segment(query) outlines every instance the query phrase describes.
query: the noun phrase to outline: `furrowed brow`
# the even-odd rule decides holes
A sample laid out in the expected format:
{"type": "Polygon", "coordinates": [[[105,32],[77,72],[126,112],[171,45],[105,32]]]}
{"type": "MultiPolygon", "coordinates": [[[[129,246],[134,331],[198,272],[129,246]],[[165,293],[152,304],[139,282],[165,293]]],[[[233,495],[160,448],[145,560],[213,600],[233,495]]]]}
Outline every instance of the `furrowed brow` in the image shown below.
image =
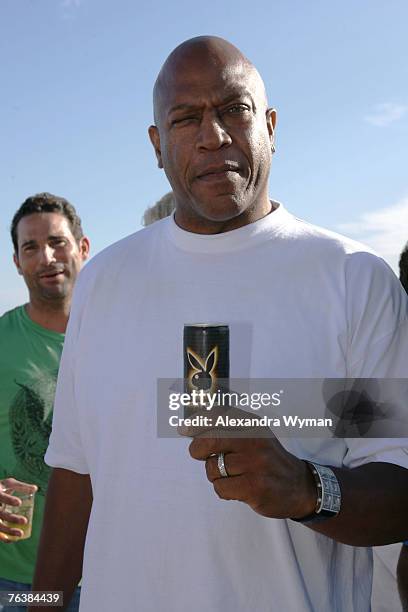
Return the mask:
{"type": "MultiPolygon", "coordinates": [[[[252,96],[247,92],[234,92],[229,95],[225,97],[217,103],[217,106],[223,106],[232,102],[245,99],[251,102],[252,105],[255,106],[252,96]]],[[[168,112],[168,117],[174,114],[182,112],[193,112],[197,111],[201,107],[197,105],[184,103],[176,105],[170,108],[168,112]]]]}
{"type": "Polygon", "coordinates": [[[196,105],[190,104],[181,104],[171,107],[168,113],[169,115],[179,111],[189,111],[196,110],[198,107],[196,105]]]}
{"type": "Polygon", "coordinates": [[[256,107],[255,102],[253,97],[249,91],[237,91],[232,93],[229,95],[225,96],[219,105],[221,106],[229,104],[229,103],[241,101],[250,102],[254,109],[256,107]]]}

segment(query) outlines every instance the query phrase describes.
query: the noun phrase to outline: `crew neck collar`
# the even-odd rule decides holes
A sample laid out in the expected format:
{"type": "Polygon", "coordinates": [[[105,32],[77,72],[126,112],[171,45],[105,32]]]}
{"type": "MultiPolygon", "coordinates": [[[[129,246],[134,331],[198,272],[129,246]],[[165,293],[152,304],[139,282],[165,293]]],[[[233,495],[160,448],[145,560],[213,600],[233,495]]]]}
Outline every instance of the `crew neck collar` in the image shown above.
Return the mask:
{"type": "Polygon", "coordinates": [[[65,337],[65,334],[63,333],[48,329],[33,321],[29,316],[26,309],[26,305],[19,306],[20,315],[24,325],[29,326],[33,330],[41,334],[55,339],[56,338],[60,339],[65,337]]]}
{"type": "Polygon", "coordinates": [[[215,254],[241,250],[251,247],[256,243],[259,243],[270,238],[272,233],[277,233],[280,228],[288,223],[292,216],[283,206],[281,203],[270,200],[275,209],[264,217],[252,223],[230,231],[216,234],[199,234],[187,231],[179,227],[176,223],[174,217],[174,211],[169,220],[168,227],[168,235],[172,243],[180,249],[191,252],[215,254]]]}

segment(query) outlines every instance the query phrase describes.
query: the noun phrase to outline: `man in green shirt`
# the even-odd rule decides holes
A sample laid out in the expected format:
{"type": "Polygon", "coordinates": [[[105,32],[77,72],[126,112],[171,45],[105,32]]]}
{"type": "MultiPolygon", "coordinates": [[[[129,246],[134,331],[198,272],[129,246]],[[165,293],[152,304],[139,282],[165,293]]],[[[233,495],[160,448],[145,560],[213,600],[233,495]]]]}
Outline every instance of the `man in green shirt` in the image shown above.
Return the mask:
{"type": "MultiPolygon", "coordinates": [[[[28,198],[17,211],[12,222],[11,233],[14,249],[14,260],[18,273],[23,276],[29,292],[29,302],[0,316],[0,590],[20,590],[29,589],[32,581],[43,515],[45,496],[50,469],[43,461],[51,428],[53,402],[58,368],[70,309],[73,287],[78,274],[89,253],[89,240],[83,235],[81,221],[72,205],[66,199],[47,193],[43,193],[28,198]],[[19,499],[12,493],[36,491],[32,535],[27,539],[18,539],[23,533],[19,527],[27,521],[18,513],[19,499]],[[4,503],[16,507],[13,515],[5,511],[4,503]]],[[[79,593],[76,593],[68,610],[73,612],[78,609],[79,593]]],[[[0,612],[10,609],[0,603],[0,612]]],[[[21,609],[13,606],[12,611],[21,609]]]]}

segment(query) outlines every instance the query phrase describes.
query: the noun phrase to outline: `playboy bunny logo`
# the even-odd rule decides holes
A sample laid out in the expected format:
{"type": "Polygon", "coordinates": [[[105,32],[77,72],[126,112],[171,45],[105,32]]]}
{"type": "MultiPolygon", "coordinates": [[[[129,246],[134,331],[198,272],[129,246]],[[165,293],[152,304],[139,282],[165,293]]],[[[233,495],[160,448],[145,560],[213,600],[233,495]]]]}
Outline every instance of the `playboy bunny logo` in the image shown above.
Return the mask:
{"type": "Polygon", "coordinates": [[[193,369],[189,376],[190,382],[192,386],[198,389],[209,390],[213,384],[213,372],[217,363],[218,357],[218,345],[211,350],[204,363],[190,348],[187,348],[188,360],[193,369]]]}

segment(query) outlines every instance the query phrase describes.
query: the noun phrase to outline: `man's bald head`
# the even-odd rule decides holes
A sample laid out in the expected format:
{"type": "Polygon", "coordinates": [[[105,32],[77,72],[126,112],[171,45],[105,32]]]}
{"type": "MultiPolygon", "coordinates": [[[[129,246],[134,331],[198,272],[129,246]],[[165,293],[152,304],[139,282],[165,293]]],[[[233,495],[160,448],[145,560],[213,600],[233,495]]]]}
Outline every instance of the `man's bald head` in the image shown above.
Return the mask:
{"type": "Polygon", "coordinates": [[[221,73],[225,71],[234,71],[241,74],[244,78],[248,80],[257,91],[266,108],[267,104],[267,98],[263,81],[255,67],[242,53],[239,49],[223,38],[212,36],[200,36],[184,41],[172,51],[164,63],[159,73],[154,86],[153,95],[154,117],[156,125],[160,125],[163,109],[163,102],[173,85],[175,76],[184,70],[190,70],[193,65],[197,71],[197,78],[200,78],[199,67],[205,65],[211,65],[217,68],[221,73]]]}
{"type": "Polygon", "coordinates": [[[233,229],[259,219],[270,211],[271,205],[268,196],[268,179],[273,149],[276,114],[275,109],[268,109],[263,81],[251,62],[232,44],[220,38],[205,36],[191,39],[181,44],[169,55],[158,76],[154,89],[154,111],[156,125],[149,126],[149,135],[154,148],[159,167],[164,169],[173,191],[176,205],[176,222],[186,230],[202,233],[211,233],[233,229]]]}

